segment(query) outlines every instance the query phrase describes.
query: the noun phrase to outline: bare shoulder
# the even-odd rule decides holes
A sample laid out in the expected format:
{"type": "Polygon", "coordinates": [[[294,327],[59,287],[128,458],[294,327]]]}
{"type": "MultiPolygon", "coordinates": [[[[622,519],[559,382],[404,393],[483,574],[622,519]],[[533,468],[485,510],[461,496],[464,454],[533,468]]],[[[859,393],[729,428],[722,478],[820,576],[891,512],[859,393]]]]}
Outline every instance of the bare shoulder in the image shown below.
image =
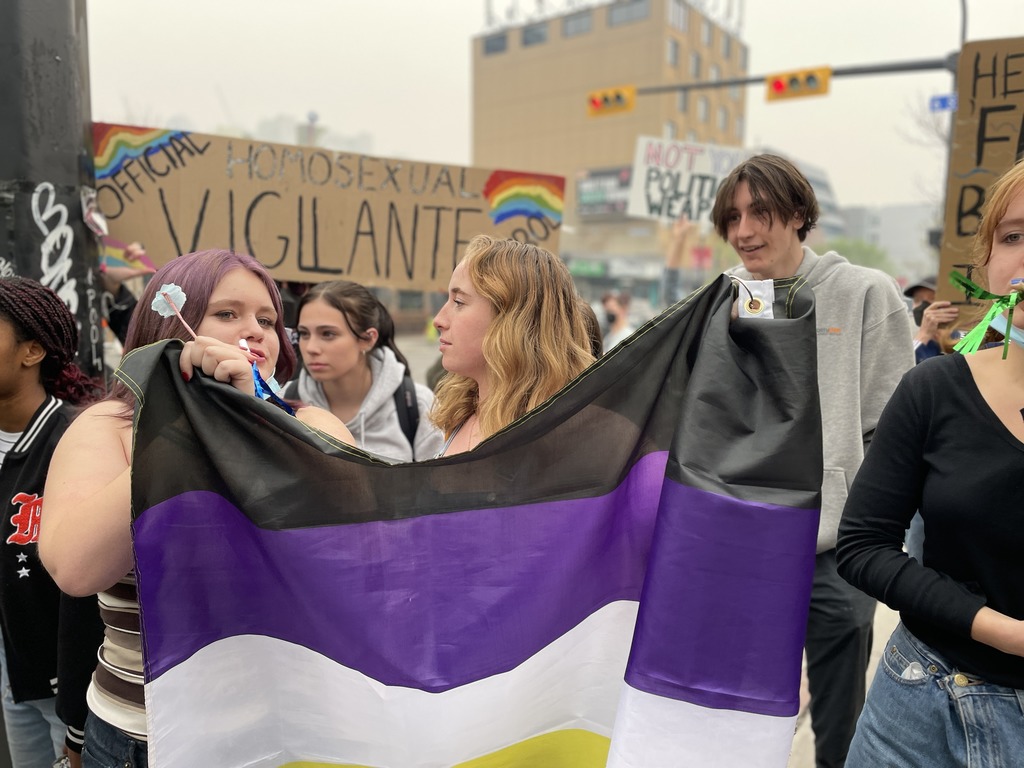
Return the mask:
{"type": "Polygon", "coordinates": [[[78,419],[87,418],[113,417],[118,418],[130,427],[131,423],[129,419],[124,419],[119,417],[125,412],[125,404],[115,400],[102,400],[87,407],[78,415],[78,419]]]}
{"type": "Polygon", "coordinates": [[[132,422],[130,415],[126,417],[125,404],[112,400],[104,400],[89,406],[79,413],[74,419],[70,428],[77,431],[90,430],[95,430],[114,433],[131,432],[132,422]]]}
{"type": "Polygon", "coordinates": [[[125,410],[124,404],[113,400],[104,400],[89,406],[75,417],[61,441],[64,445],[79,446],[90,446],[91,450],[106,455],[118,449],[127,459],[131,450],[132,420],[124,416],[125,410]]]}
{"type": "Polygon", "coordinates": [[[314,406],[300,407],[296,412],[296,417],[305,424],[309,425],[351,445],[354,445],[354,439],[350,432],[343,422],[327,410],[314,406]]]}

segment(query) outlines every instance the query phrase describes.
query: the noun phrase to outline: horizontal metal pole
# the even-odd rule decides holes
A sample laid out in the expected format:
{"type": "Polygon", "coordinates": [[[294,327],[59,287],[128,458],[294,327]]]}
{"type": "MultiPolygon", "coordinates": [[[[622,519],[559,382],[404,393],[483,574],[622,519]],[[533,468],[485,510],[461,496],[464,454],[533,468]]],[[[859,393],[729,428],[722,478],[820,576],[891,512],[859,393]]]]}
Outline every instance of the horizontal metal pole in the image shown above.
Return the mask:
{"type": "MultiPolygon", "coordinates": [[[[857,76],[936,70],[944,69],[955,73],[958,54],[954,53],[943,59],[933,59],[891,63],[842,67],[832,68],[831,77],[857,76]]],[[[676,84],[642,87],[636,89],[637,95],[643,95],[757,84],[763,84],[769,78],[786,72],[774,72],[764,75],[676,84]]],[[[789,71],[800,71],[800,69],[812,69],[816,67],[795,68],[789,71]]]]}

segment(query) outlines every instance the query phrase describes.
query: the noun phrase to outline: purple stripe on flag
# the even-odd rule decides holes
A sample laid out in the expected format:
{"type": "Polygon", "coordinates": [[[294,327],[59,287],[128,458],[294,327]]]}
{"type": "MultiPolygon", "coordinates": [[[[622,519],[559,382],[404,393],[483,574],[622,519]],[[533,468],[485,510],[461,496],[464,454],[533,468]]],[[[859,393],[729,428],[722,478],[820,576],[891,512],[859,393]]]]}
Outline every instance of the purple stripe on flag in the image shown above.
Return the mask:
{"type": "Polygon", "coordinates": [[[149,682],[209,644],[226,637],[244,634],[264,635],[303,645],[385,684],[438,692],[512,669],[609,602],[639,599],[667,460],[665,451],[641,457],[617,489],[603,496],[350,525],[272,531],[256,528],[230,501],[210,492],[187,492],[144,511],[133,526],[146,658],[146,678],[149,682]]]}
{"type": "Polygon", "coordinates": [[[649,569],[658,575],[644,586],[634,643],[626,677],[628,683],[639,690],[708,707],[790,717],[798,712],[801,658],[813,576],[819,511],[743,501],[665,481],[649,569]]]}

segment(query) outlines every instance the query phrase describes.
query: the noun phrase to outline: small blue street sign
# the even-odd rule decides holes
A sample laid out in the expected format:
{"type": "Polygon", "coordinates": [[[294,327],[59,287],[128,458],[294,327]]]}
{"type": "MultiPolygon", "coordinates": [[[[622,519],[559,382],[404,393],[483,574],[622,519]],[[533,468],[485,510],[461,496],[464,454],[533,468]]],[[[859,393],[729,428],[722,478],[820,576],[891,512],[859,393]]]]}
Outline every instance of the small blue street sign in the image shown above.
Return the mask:
{"type": "Polygon", "coordinates": [[[929,101],[929,108],[931,112],[954,111],[957,109],[957,94],[946,94],[931,97],[929,101]]]}

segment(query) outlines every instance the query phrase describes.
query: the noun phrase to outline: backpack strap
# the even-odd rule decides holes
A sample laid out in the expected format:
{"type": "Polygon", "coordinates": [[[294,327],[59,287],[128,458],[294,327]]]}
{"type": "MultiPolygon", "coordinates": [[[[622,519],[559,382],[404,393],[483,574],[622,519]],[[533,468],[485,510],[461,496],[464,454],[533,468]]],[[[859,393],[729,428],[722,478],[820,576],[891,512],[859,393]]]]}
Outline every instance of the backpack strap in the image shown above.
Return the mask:
{"type": "Polygon", "coordinates": [[[407,370],[403,377],[401,386],[395,390],[394,397],[398,417],[401,428],[413,450],[413,460],[416,461],[415,450],[415,437],[418,427],[420,418],[414,383],[407,370]]]}
{"type": "Polygon", "coordinates": [[[298,393],[298,378],[288,382],[281,393],[281,397],[287,400],[297,401],[300,400],[298,393]]]}

